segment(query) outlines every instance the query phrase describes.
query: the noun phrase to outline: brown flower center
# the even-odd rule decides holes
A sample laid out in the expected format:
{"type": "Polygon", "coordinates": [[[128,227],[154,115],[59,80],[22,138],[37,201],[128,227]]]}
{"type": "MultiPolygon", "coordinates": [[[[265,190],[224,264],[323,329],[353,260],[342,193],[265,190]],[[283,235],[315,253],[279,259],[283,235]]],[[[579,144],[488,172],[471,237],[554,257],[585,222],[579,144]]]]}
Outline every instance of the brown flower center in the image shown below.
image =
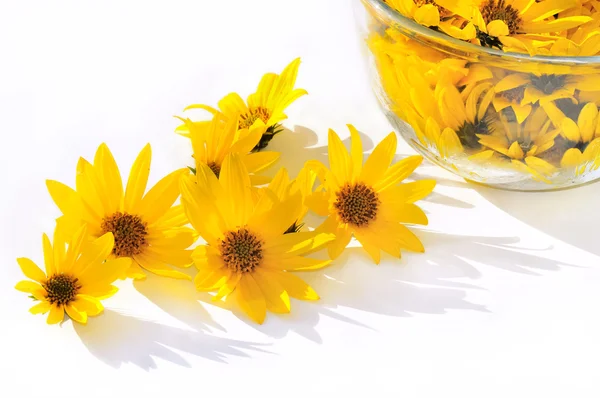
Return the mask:
{"type": "Polygon", "coordinates": [[[226,233],[224,238],[219,245],[221,256],[226,266],[232,271],[240,273],[250,272],[260,265],[263,255],[262,242],[257,236],[245,228],[234,231],[230,231],[226,233]]]}
{"type": "Polygon", "coordinates": [[[208,162],[208,167],[210,168],[217,178],[219,178],[221,169],[221,166],[214,162],[210,162],[209,164],[208,162]]]}
{"type": "Polygon", "coordinates": [[[78,282],[78,279],[66,274],[58,274],[50,277],[42,285],[46,291],[47,294],[46,299],[52,304],[65,305],[74,300],[78,292],[81,287],[78,282]]]}
{"type": "Polygon", "coordinates": [[[347,184],[336,193],[336,201],[333,206],[337,209],[339,218],[345,223],[358,227],[362,227],[367,226],[370,222],[376,218],[379,204],[380,202],[377,193],[371,188],[362,183],[357,183],[352,185],[347,184]]]}
{"type": "Polygon", "coordinates": [[[103,233],[112,232],[114,236],[114,244],[113,253],[118,257],[130,257],[141,253],[148,244],[146,237],[148,233],[147,228],[147,223],[142,221],[141,217],[125,213],[117,212],[112,215],[104,218],[102,222],[101,227],[103,233]]]}
{"type": "Polygon", "coordinates": [[[487,24],[495,20],[501,20],[508,26],[509,32],[511,35],[519,32],[521,26],[522,20],[519,14],[519,10],[515,9],[511,5],[507,5],[505,0],[486,0],[481,7],[481,14],[486,24],[487,24]]]}
{"type": "Polygon", "coordinates": [[[250,110],[249,112],[240,116],[239,129],[243,129],[251,127],[254,123],[256,121],[259,119],[263,121],[266,124],[271,116],[269,111],[263,107],[258,107],[250,110]]]}
{"type": "Polygon", "coordinates": [[[520,104],[524,97],[525,87],[525,86],[510,89],[499,93],[500,96],[513,103],[520,104]]]}
{"type": "Polygon", "coordinates": [[[567,79],[566,75],[544,74],[540,76],[531,76],[530,80],[533,86],[547,95],[554,93],[555,91],[564,87],[567,79]]]}

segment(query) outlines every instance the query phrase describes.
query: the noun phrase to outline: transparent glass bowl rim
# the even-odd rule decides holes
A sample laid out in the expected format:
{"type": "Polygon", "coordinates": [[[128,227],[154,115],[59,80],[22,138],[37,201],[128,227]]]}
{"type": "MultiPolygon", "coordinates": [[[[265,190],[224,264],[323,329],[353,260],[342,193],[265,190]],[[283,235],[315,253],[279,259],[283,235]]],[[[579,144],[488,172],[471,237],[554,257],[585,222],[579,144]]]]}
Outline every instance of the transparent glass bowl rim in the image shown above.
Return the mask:
{"type": "Polygon", "coordinates": [[[518,62],[537,62],[547,64],[577,64],[596,65],[600,66],[600,56],[532,56],[525,54],[505,52],[501,50],[480,46],[460,40],[428,28],[404,16],[392,8],[382,0],[358,0],[370,4],[379,14],[384,16],[387,20],[409,31],[413,32],[423,39],[428,39],[435,42],[441,43],[445,42],[451,45],[454,49],[468,53],[473,53],[486,54],[494,58],[499,57],[512,59],[518,62]]]}

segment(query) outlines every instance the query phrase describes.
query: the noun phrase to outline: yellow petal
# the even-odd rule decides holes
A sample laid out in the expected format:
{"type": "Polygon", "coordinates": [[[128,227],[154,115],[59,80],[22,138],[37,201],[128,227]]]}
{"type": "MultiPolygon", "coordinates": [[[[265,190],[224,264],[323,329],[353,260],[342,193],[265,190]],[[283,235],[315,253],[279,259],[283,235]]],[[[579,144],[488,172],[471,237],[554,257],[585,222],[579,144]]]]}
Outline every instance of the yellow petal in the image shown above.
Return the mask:
{"type": "Polygon", "coordinates": [[[300,256],[286,257],[265,255],[263,258],[263,264],[260,266],[266,269],[292,271],[304,271],[321,269],[329,265],[332,261],[328,260],[322,260],[309,258],[300,256]]]}
{"type": "Polygon", "coordinates": [[[463,152],[464,150],[459,138],[455,131],[449,128],[445,128],[442,132],[439,139],[438,144],[438,150],[441,156],[445,158],[449,157],[454,156],[463,152]]]}
{"type": "Polygon", "coordinates": [[[44,262],[46,271],[46,275],[50,275],[56,272],[63,271],[58,269],[60,267],[55,267],[54,250],[50,241],[47,235],[43,233],[42,241],[44,257],[44,262]]]}
{"type": "Polygon", "coordinates": [[[293,274],[288,272],[275,272],[266,270],[262,272],[271,278],[275,278],[288,294],[291,297],[302,300],[318,300],[319,298],[318,294],[305,282],[300,278],[293,274]]]}
{"type": "Polygon", "coordinates": [[[42,270],[31,260],[27,258],[18,258],[17,261],[23,273],[26,277],[35,281],[40,282],[45,281],[46,276],[42,270]]]}
{"type": "Polygon", "coordinates": [[[495,37],[508,36],[509,34],[509,29],[506,23],[502,20],[497,19],[492,21],[487,25],[488,34],[495,37]]]}
{"type": "Polygon", "coordinates": [[[400,161],[387,170],[382,180],[374,186],[375,190],[379,192],[402,181],[410,175],[422,162],[423,158],[419,155],[414,155],[400,161]]]}
{"type": "Polygon", "coordinates": [[[158,275],[172,278],[177,279],[191,280],[191,277],[188,275],[179,271],[174,270],[155,256],[150,253],[145,252],[134,256],[135,261],[144,269],[158,275]]]}
{"type": "Polygon", "coordinates": [[[75,301],[73,302],[73,306],[77,311],[85,313],[89,316],[95,316],[101,313],[104,309],[104,308],[100,301],[96,298],[90,295],[78,294],[75,301]]]}
{"type": "Polygon", "coordinates": [[[429,27],[437,27],[440,23],[440,15],[438,10],[436,6],[432,4],[425,4],[417,9],[414,14],[414,18],[416,22],[424,26],[429,27]]]}
{"type": "Polygon", "coordinates": [[[147,144],[138,155],[131,169],[128,180],[124,200],[124,210],[127,212],[133,212],[139,205],[145,192],[149,174],[152,154],[150,144],[147,144]]]}
{"type": "Polygon", "coordinates": [[[581,140],[581,137],[578,125],[571,119],[566,117],[562,120],[561,125],[562,133],[564,137],[571,141],[578,142],[581,140]]]}
{"type": "Polygon", "coordinates": [[[540,158],[533,156],[529,156],[525,158],[526,164],[538,172],[542,174],[547,176],[551,175],[557,171],[556,167],[555,167],[546,161],[540,158]]]}
{"type": "Polygon", "coordinates": [[[397,138],[394,131],[387,136],[377,145],[369,156],[364,165],[360,178],[365,184],[372,186],[380,180],[388,169],[395,155],[397,146],[397,138]]]}
{"type": "Polygon", "coordinates": [[[507,155],[511,158],[520,160],[521,158],[522,160],[525,155],[519,143],[515,141],[511,145],[508,150],[508,151],[507,155]]]}
{"type": "Polygon", "coordinates": [[[332,173],[338,184],[342,184],[351,181],[352,177],[352,162],[348,153],[344,145],[338,135],[330,128],[328,136],[329,162],[332,173]]]}
{"type": "Polygon", "coordinates": [[[34,282],[30,280],[22,280],[24,281],[20,281],[15,285],[15,289],[22,292],[28,293],[32,293],[35,291],[42,289],[42,286],[38,283],[34,282]]]}
{"type": "Polygon", "coordinates": [[[315,192],[307,196],[304,201],[307,207],[309,208],[318,215],[325,216],[329,214],[329,193],[324,191],[315,192]]]}
{"type": "Polygon", "coordinates": [[[240,273],[236,273],[229,278],[224,284],[222,284],[217,294],[213,297],[213,301],[217,301],[227,296],[233,292],[237,286],[241,278],[242,274],[240,273]]]}
{"type": "Polygon", "coordinates": [[[578,117],[577,125],[578,125],[581,136],[582,142],[590,142],[594,138],[596,123],[596,119],[598,115],[598,108],[596,104],[590,102],[585,105],[582,109],[578,117]]]}
{"type": "Polygon", "coordinates": [[[524,85],[529,84],[530,80],[526,75],[520,74],[514,73],[516,74],[510,74],[505,77],[496,84],[494,88],[497,93],[513,89],[524,85]]]}
{"type": "Polygon", "coordinates": [[[253,201],[251,195],[251,186],[247,171],[238,155],[233,154],[226,157],[223,163],[219,180],[224,189],[224,193],[229,204],[228,212],[230,216],[226,218],[233,224],[227,226],[231,229],[240,227],[246,224],[251,214],[253,207],[253,201]]]}
{"type": "Polygon", "coordinates": [[[420,180],[413,182],[400,184],[389,188],[380,193],[382,202],[390,204],[412,203],[424,198],[432,192],[436,185],[436,180],[420,180]]]}
{"type": "Polygon", "coordinates": [[[584,159],[580,150],[576,148],[569,148],[564,154],[561,160],[561,167],[565,168],[576,167],[583,163],[584,159]]]}
{"type": "Polygon", "coordinates": [[[258,233],[259,232],[261,237],[264,241],[268,241],[273,238],[281,235],[293,224],[297,221],[297,216],[302,208],[302,195],[298,192],[287,200],[282,202],[276,203],[269,211],[258,214],[254,213],[250,218],[247,223],[249,229],[258,233]]]}
{"type": "Polygon", "coordinates": [[[363,153],[362,142],[359,133],[353,125],[347,124],[350,131],[351,141],[351,153],[353,181],[354,181],[360,176],[362,171],[363,157],[363,153]]]}
{"type": "Polygon", "coordinates": [[[64,319],[64,310],[62,306],[52,305],[51,305],[48,317],[47,318],[47,324],[56,324],[62,322],[64,319]]]}
{"type": "Polygon", "coordinates": [[[114,244],[114,237],[112,233],[108,232],[95,240],[86,246],[85,250],[77,260],[72,269],[73,273],[80,275],[85,275],[86,270],[91,267],[96,267],[106,260],[113,250],[114,244]]]}
{"type": "Polygon", "coordinates": [[[209,291],[218,289],[229,280],[231,276],[231,271],[226,270],[201,269],[193,280],[197,290],[202,291],[209,291]]]}
{"type": "Polygon", "coordinates": [[[333,260],[339,257],[345,249],[349,243],[352,237],[352,231],[348,227],[344,225],[339,225],[334,232],[335,239],[328,244],[327,248],[329,257],[333,260]]]}
{"type": "Polygon", "coordinates": [[[118,292],[118,288],[114,286],[110,285],[101,286],[96,284],[92,286],[82,286],[79,292],[82,295],[90,296],[100,300],[106,299],[111,297],[118,292]]]}
{"type": "Polygon", "coordinates": [[[259,269],[252,273],[252,277],[260,289],[265,300],[267,310],[276,313],[286,313],[290,312],[290,301],[288,293],[284,289],[276,280],[270,277],[259,269]]]}
{"type": "Polygon", "coordinates": [[[367,253],[373,260],[375,264],[379,264],[380,260],[381,252],[376,240],[371,235],[367,234],[360,230],[356,232],[356,239],[359,241],[363,248],[367,253]]]}
{"type": "Polygon", "coordinates": [[[263,323],[266,316],[266,304],[265,299],[260,288],[250,274],[246,273],[241,278],[236,289],[238,302],[243,311],[254,321],[259,324],[263,323]]]}
{"type": "Polygon", "coordinates": [[[278,161],[281,155],[279,152],[267,151],[263,151],[259,152],[253,153],[247,155],[243,157],[243,161],[249,173],[257,173],[262,171],[268,168],[274,164],[278,161]]]}
{"type": "Polygon", "coordinates": [[[121,202],[123,195],[123,186],[119,170],[112,154],[106,144],[101,144],[96,153],[94,160],[94,167],[103,189],[103,194],[109,205],[104,209],[109,213],[113,213],[121,209],[121,202]]]}
{"type": "Polygon", "coordinates": [[[44,314],[49,311],[50,311],[51,307],[51,303],[45,301],[43,302],[37,303],[36,305],[32,306],[29,310],[30,313],[35,315],[38,314],[44,314]]]}
{"type": "Polygon", "coordinates": [[[184,169],[180,169],[171,173],[159,181],[143,198],[138,209],[138,214],[142,214],[142,219],[150,225],[162,217],[174,203],[180,194],[179,185],[180,178],[184,175],[188,174],[190,170],[184,169]]]}
{"type": "Polygon", "coordinates": [[[428,220],[426,214],[416,205],[409,203],[392,205],[385,203],[383,203],[380,210],[380,214],[384,219],[396,222],[408,223],[409,224],[428,225],[428,220]]]}
{"type": "Polygon", "coordinates": [[[77,322],[82,324],[86,324],[87,322],[87,315],[85,312],[81,312],[77,309],[71,304],[66,304],[65,309],[69,317],[73,320],[77,322]]]}

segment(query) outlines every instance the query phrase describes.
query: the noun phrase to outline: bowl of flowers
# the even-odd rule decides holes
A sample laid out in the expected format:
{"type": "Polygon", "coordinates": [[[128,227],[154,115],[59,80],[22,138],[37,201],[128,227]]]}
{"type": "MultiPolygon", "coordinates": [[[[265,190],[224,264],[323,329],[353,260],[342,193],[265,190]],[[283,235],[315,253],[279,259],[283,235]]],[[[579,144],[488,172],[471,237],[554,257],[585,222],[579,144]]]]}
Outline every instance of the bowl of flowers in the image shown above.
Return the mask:
{"type": "Polygon", "coordinates": [[[414,149],[431,161],[468,180],[500,188],[516,190],[551,190],[575,186],[600,178],[600,0],[355,0],[357,16],[368,53],[369,67],[377,97],[386,115],[399,133],[414,149]]]}

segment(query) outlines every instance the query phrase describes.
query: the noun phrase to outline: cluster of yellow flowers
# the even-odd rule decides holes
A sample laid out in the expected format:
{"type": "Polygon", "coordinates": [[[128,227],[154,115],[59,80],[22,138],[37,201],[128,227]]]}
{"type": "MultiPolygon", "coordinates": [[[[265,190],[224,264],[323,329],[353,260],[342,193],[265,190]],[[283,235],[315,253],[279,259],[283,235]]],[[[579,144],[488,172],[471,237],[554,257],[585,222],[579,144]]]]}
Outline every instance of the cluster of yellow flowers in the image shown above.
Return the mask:
{"type": "MultiPolygon", "coordinates": [[[[390,110],[414,130],[413,144],[466,177],[485,182],[487,170],[504,170],[548,183],[575,179],[600,167],[600,74],[596,68],[580,63],[529,61],[530,56],[515,58],[466,52],[450,43],[448,48],[442,49],[409,36],[396,26],[383,25],[375,16],[377,10],[367,7],[373,18],[368,44],[374,57],[385,99],[390,110]],[[464,167],[466,160],[472,171],[459,170],[459,163],[464,167]]],[[[593,0],[430,0],[424,1],[402,0],[385,0],[392,8],[422,24],[434,28],[451,36],[486,46],[495,45],[508,51],[542,55],[600,55],[600,2],[593,0]]]]}
{"type": "Polygon", "coordinates": [[[268,73],[262,78],[256,92],[245,102],[235,92],[220,100],[218,110],[202,104],[189,107],[208,110],[213,116],[211,120],[195,121],[185,118],[177,131],[190,139],[195,166],[174,171],[147,190],[151,159],[151,146],[144,147],[132,166],[125,188],[116,162],[105,143],[99,146],[92,163],[82,158],[78,161],[75,190],[57,181],[46,182],[50,195],[63,214],[57,219],[53,242],[43,235],[44,271],[28,258],[19,258],[18,263],[28,280],[20,281],[15,288],[32,296],[37,302],[29,311],[34,314],[48,313],[47,322],[51,324],[62,322],[65,312],[72,320],[82,323],[103,311],[102,300],[118,292],[113,283],[118,279],[144,279],[147,271],[161,276],[191,280],[190,272],[184,269],[194,264],[198,271],[193,280],[198,291],[215,291],[214,299],[218,301],[234,294],[242,310],[254,321],[263,323],[267,311],[285,313],[290,311],[290,297],[302,300],[317,300],[318,294],[293,272],[322,269],[341,254],[354,235],[377,264],[382,250],[398,258],[402,249],[420,252],[424,250],[420,241],[403,223],[427,225],[427,216],[414,202],[428,195],[435,186],[435,181],[425,180],[400,184],[422,161],[421,156],[413,156],[391,165],[396,152],[396,137],[393,132],[383,140],[363,164],[363,150],[358,132],[350,125],[351,147],[349,153],[335,131],[329,130],[329,168],[317,161],[308,161],[297,177],[293,180],[283,168],[271,179],[260,173],[276,163],[280,153],[261,151],[281,128],[285,107],[307,92],[294,88],[300,60],[296,59],[280,74],[268,73]],[[326,218],[316,229],[310,230],[302,224],[309,209],[326,218]],[[306,256],[326,247],[331,259],[320,259],[306,256]]]}
{"type": "Polygon", "coordinates": [[[543,55],[591,56],[600,55],[600,2],[596,0],[385,0],[383,1],[403,15],[429,28],[440,31],[452,37],[486,47],[494,47],[510,52],[520,52],[543,55]]]}

